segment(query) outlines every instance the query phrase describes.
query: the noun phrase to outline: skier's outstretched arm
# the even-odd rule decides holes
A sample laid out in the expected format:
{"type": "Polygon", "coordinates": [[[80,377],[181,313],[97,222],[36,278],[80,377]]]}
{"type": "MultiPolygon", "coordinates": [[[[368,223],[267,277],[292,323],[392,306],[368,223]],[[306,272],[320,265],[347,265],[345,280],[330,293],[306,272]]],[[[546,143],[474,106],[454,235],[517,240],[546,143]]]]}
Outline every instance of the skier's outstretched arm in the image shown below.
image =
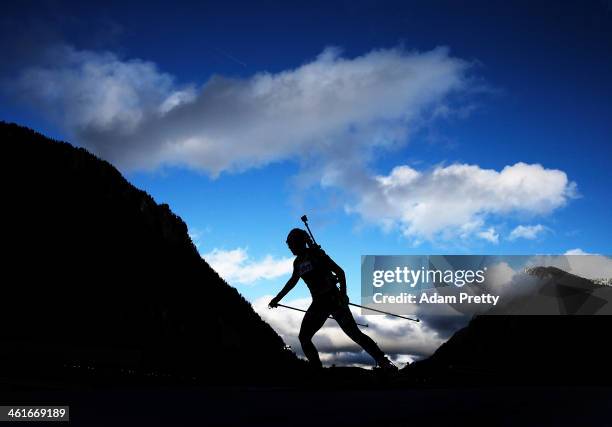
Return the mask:
{"type": "Polygon", "coordinates": [[[280,292],[279,292],[277,296],[272,299],[269,304],[270,308],[276,307],[282,298],[292,289],[293,289],[299,280],[299,275],[294,267],[292,275],[280,292]]]}

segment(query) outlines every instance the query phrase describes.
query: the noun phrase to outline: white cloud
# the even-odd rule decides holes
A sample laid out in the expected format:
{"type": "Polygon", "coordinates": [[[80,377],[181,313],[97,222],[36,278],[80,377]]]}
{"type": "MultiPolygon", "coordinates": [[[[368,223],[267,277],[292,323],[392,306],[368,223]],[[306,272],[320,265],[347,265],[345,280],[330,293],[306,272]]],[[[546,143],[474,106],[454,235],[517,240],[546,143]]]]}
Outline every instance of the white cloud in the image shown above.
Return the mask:
{"type": "Polygon", "coordinates": [[[502,293],[506,288],[513,280],[516,274],[521,272],[520,270],[516,271],[510,266],[507,262],[503,261],[488,267],[487,274],[487,286],[494,290],[498,293],[502,293]]]}
{"type": "Polygon", "coordinates": [[[479,232],[477,234],[478,238],[479,237],[490,242],[490,243],[497,244],[499,241],[499,235],[492,226],[487,229],[479,232]]]}
{"type": "Polygon", "coordinates": [[[579,248],[574,248],[576,249],[567,250],[565,253],[565,255],[591,255],[587,252],[586,252],[579,248]]]}
{"type": "Polygon", "coordinates": [[[450,95],[470,91],[469,62],[450,56],[447,48],[437,48],[427,52],[407,51],[399,48],[374,50],[354,58],[343,58],[337,48],[327,48],[316,58],[298,67],[274,73],[261,72],[245,78],[212,77],[203,85],[178,85],[173,76],[159,70],[154,63],[137,59],[125,60],[112,53],[77,50],[67,46],[58,46],[51,51],[52,62],[24,69],[13,86],[15,91],[42,111],[62,122],[80,144],[123,169],[150,169],[165,165],[181,165],[216,175],[225,171],[239,171],[287,159],[298,160],[302,167],[301,176],[307,183],[339,188],[356,196],[356,203],[347,208],[387,228],[399,225],[404,235],[417,240],[472,235],[494,242],[498,233],[490,233],[485,220],[492,214],[506,214],[517,211],[533,214],[546,214],[564,204],[573,193],[575,186],[562,171],[521,163],[508,166],[499,172],[461,163],[420,172],[406,165],[395,167],[389,175],[373,176],[370,170],[374,159],[380,152],[403,146],[424,121],[453,116],[453,109],[470,113],[464,105],[453,106],[450,95]]]}
{"type": "MultiPolygon", "coordinates": [[[[154,63],[137,59],[123,61],[110,52],[79,51],[69,46],[62,45],[51,48],[49,55],[57,61],[57,65],[45,67],[32,67],[23,71],[17,83],[21,95],[33,102],[44,112],[63,122],[68,128],[78,134],[89,129],[111,132],[116,136],[129,134],[137,130],[138,126],[149,117],[158,116],[169,110],[171,104],[175,106],[193,97],[192,89],[187,88],[180,90],[174,88],[174,78],[170,75],[159,71],[154,63]]],[[[84,139],[83,143],[88,146],[88,141],[84,139]]]]}
{"type": "Polygon", "coordinates": [[[493,228],[481,229],[488,216],[520,212],[535,215],[545,215],[562,206],[576,194],[575,183],[570,182],[563,171],[545,168],[538,164],[517,163],[505,167],[500,171],[481,168],[477,165],[457,164],[436,167],[431,170],[419,171],[405,165],[396,167],[387,175],[373,177],[369,185],[351,186],[352,191],[357,195],[357,204],[348,210],[358,213],[368,220],[387,226],[397,225],[407,237],[431,239],[475,235],[495,242],[498,237],[493,228]]]}
{"type": "Polygon", "coordinates": [[[38,108],[59,118],[83,145],[123,168],[152,168],[165,164],[185,165],[214,175],[227,170],[240,170],[288,158],[305,158],[317,155],[329,158],[357,150],[362,155],[372,148],[404,143],[410,125],[428,109],[432,109],[450,93],[466,87],[467,62],[449,56],[447,48],[438,48],[428,52],[407,52],[401,49],[379,49],[355,58],[342,58],[338,49],[328,48],[313,60],[299,67],[276,73],[260,72],[248,78],[213,77],[197,90],[192,86],[178,87],[171,75],[159,71],[153,63],[136,59],[124,60],[109,52],[80,51],[65,45],[53,49],[53,64],[31,67],[23,71],[15,85],[18,91],[38,108]]]}
{"type": "Polygon", "coordinates": [[[520,238],[532,240],[538,238],[536,237],[547,229],[541,223],[536,225],[527,225],[529,226],[520,225],[514,228],[511,232],[508,238],[510,240],[515,240],[520,238]]]}
{"type": "Polygon", "coordinates": [[[273,279],[286,275],[292,272],[293,266],[293,257],[278,258],[268,255],[261,259],[256,261],[250,259],[246,249],[238,248],[231,250],[223,250],[215,248],[210,252],[202,256],[218,274],[229,283],[244,284],[251,284],[260,280],[273,279]]]}

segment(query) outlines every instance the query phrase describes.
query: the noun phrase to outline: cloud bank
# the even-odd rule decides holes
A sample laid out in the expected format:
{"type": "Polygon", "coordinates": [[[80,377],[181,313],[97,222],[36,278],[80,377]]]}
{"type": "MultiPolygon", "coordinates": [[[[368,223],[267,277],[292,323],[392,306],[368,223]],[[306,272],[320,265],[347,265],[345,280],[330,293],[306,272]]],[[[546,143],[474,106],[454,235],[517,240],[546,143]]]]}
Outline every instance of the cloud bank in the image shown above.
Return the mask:
{"type": "Polygon", "coordinates": [[[215,248],[210,252],[203,255],[203,257],[211,266],[222,277],[230,284],[252,284],[260,280],[274,279],[291,273],[293,268],[293,257],[276,258],[270,255],[266,255],[263,259],[257,260],[251,260],[246,249],[238,248],[231,250],[223,250],[215,248]]]}
{"type": "Polygon", "coordinates": [[[478,232],[476,235],[481,238],[490,242],[490,243],[497,244],[499,241],[499,235],[496,231],[494,227],[489,227],[488,229],[478,232]]]}
{"type": "Polygon", "coordinates": [[[198,89],[193,85],[178,88],[171,75],[160,72],[153,63],[136,59],[126,61],[109,52],[80,51],[68,46],[59,46],[52,49],[53,65],[30,67],[22,73],[17,83],[21,95],[49,113],[58,116],[83,145],[123,168],[150,169],[166,164],[184,165],[216,175],[222,172],[265,165],[271,162],[314,154],[333,157],[344,150],[365,149],[403,142],[409,123],[453,91],[465,86],[466,62],[449,56],[447,48],[440,48],[422,53],[391,49],[376,50],[352,59],[341,58],[339,49],[327,48],[313,60],[297,68],[273,74],[264,72],[242,79],[214,76],[198,89]]]}
{"type": "Polygon", "coordinates": [[[546,227],[540,224],[535,225],[530,225],[526,226],[522,225],[518,225],[517,227],[512,230],[509,236],[509,240],[515,240],[521,238],[525,239],[532,240],[536,239],[540,234],[546,231],[546,227]]]}
{"type": "Polygon", "coordinates": [[[179,85],[174,77],[159,70],[154,63],[137,59],[125,60],[112,53],[80,50],[61,44],[49,50],[47,61],[22,71],[13,86],[20,96],[64,125],[79,143],[123,169],[152,169],[167,165],[184,166],[216,176],[224,172],[239,171],[289,159],[299,162],[303,180],[329,188],[338,188],[347,195],[346,209],[386,228],[398,227],[404,235],[417,242],[424,239],[474,237],[496,244],[500,235],[487,221],[491,216],[519,212],[535,215],[545,215],[564,205],[575,192],[575,184],[569,181],[564,172],[534,164],[515,163],[497,171],[466,164],[435,167],[431,170],[417,170],[406,165],[398,165],[387,175],[375,175],[371,167],[379,154],[405,146],[409,137],[424,121],[452,115],[451,95],[470,91],[469,62],[451,56],[445,47],[425,52],[409,51],[399,48],[374,50],[355,58],[345,58],[337,48],[327,48],[312,60],[298,67],[275,73],[261,72],[245,78],[212,77],[203,85],[179,85]]]}
{"type": "MultiPolygon", "coordinates": [[[[456,331],[460,326],[455,324],[446,328],[432,325],[427,322],[416,323],[386,316],[377,315],[361,316],[355,309],[350,308],[357,322],[369,324],[369,328],[360,328],[374,340],[386,354],[390,355],[392,359],[403,363],[429,356],[440,346],[449,335],[456,331]]],[[[322,362],[328,366],[334,364],[340,365],[373,366],[374,360],[348,337],[343,332],[334,320],[328,320],[320,331],[315,335],[313,342],[319,351],[322,362]]],[[[269,295],[259,298],[252,303],[253,307],[264,320],[272,326],[283,339],[298,355],[303,356],[298,336],[303,314],[295,311],[281,308],[269,309],[267,305],[273,296],[269,295]]],[[[282,303],[298,308],[307,309],[311,301],[309,298],[286,301],[282,303]]]]}
{"type": "Polygon", "coordinates": [[[493,228],[482,229],[487,217],[520,212],[533,215],[545,215],[566,204],[576,193],[576,186],[563,171],[545,168],[538,164],[515,163],[500,170],[484,169],[476,165],[458,164],[447,166],[439,166],[427,171],[418,171],[406,165],[396,167],[387,175],[374,176],[369,185],[352,187],[358,201],[353,210],[370,220],[386,227],[398,226],[406,236],[421,239],[464,237],[474,234],[493,243],[498,242],[498,235],[493,228]]]}

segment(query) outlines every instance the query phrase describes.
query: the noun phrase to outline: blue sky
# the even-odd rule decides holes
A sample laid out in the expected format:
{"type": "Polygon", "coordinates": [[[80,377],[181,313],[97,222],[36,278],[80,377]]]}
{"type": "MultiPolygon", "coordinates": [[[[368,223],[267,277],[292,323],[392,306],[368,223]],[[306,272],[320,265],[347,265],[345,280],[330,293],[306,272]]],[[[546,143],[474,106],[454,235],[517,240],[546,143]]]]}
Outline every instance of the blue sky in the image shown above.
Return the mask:
{"type": "MultiPolygon", "coordinates": [[[[251,301],[276,293],[287,277],[286,233],[307,213],[318,241],[348,273],[350,298],[359,299],[359,262],[361,254],[479,253],[484,254],[562,253],[576,248],[595,253],[610,253],[612,118],[612,5],[608,2],[314,2],[297,6],[279,2],[96,2],[20,2],[5,4],[0,34],[6,59],[0,69],[0,117],[91,149],[117,165],[132,183],[168,205],[186,221],[201,253],[216,261],[231,283],[251,301]]],[[[299,286],[288,298],[307,298],[306,286],[299,286]]]]}

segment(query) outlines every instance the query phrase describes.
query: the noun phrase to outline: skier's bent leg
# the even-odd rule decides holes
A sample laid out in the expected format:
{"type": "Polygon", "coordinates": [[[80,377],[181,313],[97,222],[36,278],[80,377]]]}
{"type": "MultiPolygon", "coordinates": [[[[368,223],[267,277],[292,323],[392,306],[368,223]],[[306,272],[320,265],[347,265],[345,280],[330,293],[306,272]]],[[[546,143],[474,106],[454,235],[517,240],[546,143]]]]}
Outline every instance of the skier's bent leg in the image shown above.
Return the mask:
{"type": "Polygon", "coordinates": [[[322,327],[326,320],[328,315],[325,311],[321,310],[314,302],[309,308],[304,316],[299,334],[299,338],[302,349],[306,357],[313,366],[318,367],[322,366],[317,350],[312,341],[312,339],[316,332],[322,327]]]}
{"type": "Polygon", "coordinates": [[[363,348],[366,352],[372,356],[377,363],[385,357],[384,353],[373,340],[359,329],[348,306],[344,306],[334,314],[334,317],[343,331],[355,342],[363,348]]]}

